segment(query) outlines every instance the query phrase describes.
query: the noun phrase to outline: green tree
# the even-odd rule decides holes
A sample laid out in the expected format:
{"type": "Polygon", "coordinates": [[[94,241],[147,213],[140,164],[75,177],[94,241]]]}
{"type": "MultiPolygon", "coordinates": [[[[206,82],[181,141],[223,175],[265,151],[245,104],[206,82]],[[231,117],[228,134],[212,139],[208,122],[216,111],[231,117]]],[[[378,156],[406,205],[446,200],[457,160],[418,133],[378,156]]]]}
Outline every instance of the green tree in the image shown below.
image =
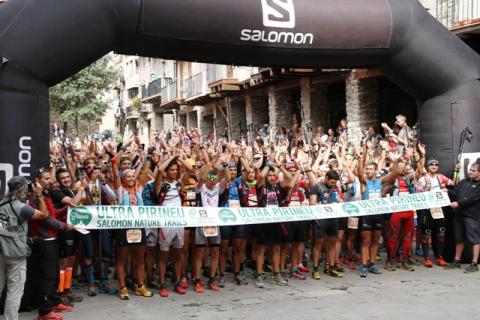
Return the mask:
{"type": "Polygon", "coordinates": [[[51,111],[59,113],[66,134],[69,122],[75,125],[76,134],[78,134],[78,124],[79,120],[83,120],[91,122],[98,122],[110,106],[110,102],[105,96],[106,91],[112,88],[119,76],[119,72],[109,63],[111,59],[107,55],[66,80],[50,88],[49,93],[49,100],[51,111]]]}

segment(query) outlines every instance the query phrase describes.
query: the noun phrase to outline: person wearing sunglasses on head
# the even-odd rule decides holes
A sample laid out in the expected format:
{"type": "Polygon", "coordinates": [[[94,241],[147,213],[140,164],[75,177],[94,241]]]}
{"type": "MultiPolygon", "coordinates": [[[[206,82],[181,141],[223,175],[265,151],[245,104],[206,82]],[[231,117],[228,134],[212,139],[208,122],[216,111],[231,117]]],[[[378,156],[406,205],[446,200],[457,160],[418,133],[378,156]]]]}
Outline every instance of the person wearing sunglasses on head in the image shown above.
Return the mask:
{"type": "MultiPolygon", "coordinates": [[[[442,267],[448,266],[443,257],[445,242],[445,230],[446,226],[444,214],[442,208],[432,208],[430,209],[417,211],[418,218],[422,234],[422,245],[425,267],[430,268],[433,266],[430,256],[430,246],[429,244],[432,240],[432,232],[436,236],[435,238],[437,250],[437,264],[442,267]]],[[[417,192],[424,192],[445,190],[447,186],[454,186],[455,182],[439,172],[439,161],[434,159],[429,159],[425,166],[427,173],[418,180],[417,187],[417,192]]]]}

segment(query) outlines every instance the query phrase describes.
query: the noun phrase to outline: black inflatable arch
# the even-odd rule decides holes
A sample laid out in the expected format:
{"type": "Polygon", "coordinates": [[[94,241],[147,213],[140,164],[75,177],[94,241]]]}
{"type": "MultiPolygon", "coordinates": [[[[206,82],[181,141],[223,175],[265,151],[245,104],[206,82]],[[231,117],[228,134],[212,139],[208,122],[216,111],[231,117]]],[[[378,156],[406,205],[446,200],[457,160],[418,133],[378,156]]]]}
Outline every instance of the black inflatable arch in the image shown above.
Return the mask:
{"type": "MultiPolygon", "coordinates": [[[[185,60],[244,65],[324,67],[378,67],[393,81],[417,99],[423,139],[429,146],[429,154],[439,159],[447,170],[454,164],[454,137],[459,134],[452,127],[452,103],[461,100],[478,104],[480,96],[480,57],[427,13],[417,0],[246,0],[236,1],[214,0],[8,0],[0,5],[0,132],[2,139],[0,147],[0,169],[8,176],[11,172],[28,175],[31,162],[37,164],[48,156],[48,88],[80,70],[111,50],[121,53],[185,60]]],[[[470,107],[465,119],[473,118],[479,111],[470,107]]]]}

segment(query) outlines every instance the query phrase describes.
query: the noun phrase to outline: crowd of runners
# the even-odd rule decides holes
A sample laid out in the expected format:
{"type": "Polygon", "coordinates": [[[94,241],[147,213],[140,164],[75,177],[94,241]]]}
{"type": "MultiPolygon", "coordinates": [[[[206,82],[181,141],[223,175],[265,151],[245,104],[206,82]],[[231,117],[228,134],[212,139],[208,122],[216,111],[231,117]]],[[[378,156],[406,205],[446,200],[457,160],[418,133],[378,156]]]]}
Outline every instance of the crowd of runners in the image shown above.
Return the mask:
{"type": "MultiPolygon", "coordinates": [[[[290,281],[302,281],[309,277],[319,281],[324,276],[342,278],[345,272],[357,272],[360,277],[375,277],[386,271],[402,270],[412,272],[422,264],[426,267],[460,268],[461,251],[454,262],[447,264],[444,257],[446,223],[443,208],[360,217],[221,227],[179,227],[155,229],[76,230],[66,222],[67,208],[83,205],[167,206],[181,207],[294,207],[372,199],[435,190],[449,190],[453,207],[468,208],[471,203],[462,202],[455,186],[459,181],[460,165],[448,177],[439,173],[439,161],[426,157],[426,148],[421,142],[419,130],[410,128],[404,116],[398,115],[392,128],[385,123],[369,126],[358,146],[348,141],[346,120],[342,120],[337,128],[326,131],[320,128],[308,137],[299,125],[273,132],[266,126],[254,132],[245,133],[236,141],[228,140],[228,133],[219,137],[203,136],[195,129],[178,128],[165,132],[153,132],[151,141],[142,141],[135,135],[123,143],[97,139],[68,143],[56,138],[51,143],[51,166],[36,170],[34,193],[29,203],[33,208],[42,209],[38,199],[42,197],[49,212],[48,220],[31,220],[28,234],[32,242],[32,253],[27,260],[27,278],[22,304],[24,310],[39,308],[40,319],[62,319],[59,313],[71,311],[73,303],[82,301],[83,297],[72,293],[72,288],[84,285],[90,298],[100,294],[116,294],[121,300],[128,300],[131,294],[144,297],[167,297],[171,294],[202,293],[206,289],[219,292],[224,286],[253,285],[261,290],[267,284],[287,287],[290,281]],[[381,249],[387,253],[380,258],[381,249]]],[[[463,243],[465,237],[475,244],[480,244],[478,220],[458,214],[454,225],[457,243],[463,243]]],[[[470,181],[477,183],[479,179],[479,163],[470,168],[470,181]]],[[[478,249],[472,263],[465,272],[477,272],[478,249]]]]}

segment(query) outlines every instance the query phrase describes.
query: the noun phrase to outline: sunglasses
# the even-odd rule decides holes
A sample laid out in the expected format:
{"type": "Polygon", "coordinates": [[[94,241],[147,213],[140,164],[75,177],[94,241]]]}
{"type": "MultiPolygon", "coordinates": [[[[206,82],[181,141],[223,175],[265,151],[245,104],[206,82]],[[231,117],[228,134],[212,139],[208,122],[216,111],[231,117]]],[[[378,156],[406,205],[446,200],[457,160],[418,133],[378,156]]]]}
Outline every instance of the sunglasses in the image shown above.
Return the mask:
{"type": "Polygon", "coordinates": [[[430,166],[434,166],[438,167],[440,165],[433,163],[431,164],[430,165],[430,166]]]}

